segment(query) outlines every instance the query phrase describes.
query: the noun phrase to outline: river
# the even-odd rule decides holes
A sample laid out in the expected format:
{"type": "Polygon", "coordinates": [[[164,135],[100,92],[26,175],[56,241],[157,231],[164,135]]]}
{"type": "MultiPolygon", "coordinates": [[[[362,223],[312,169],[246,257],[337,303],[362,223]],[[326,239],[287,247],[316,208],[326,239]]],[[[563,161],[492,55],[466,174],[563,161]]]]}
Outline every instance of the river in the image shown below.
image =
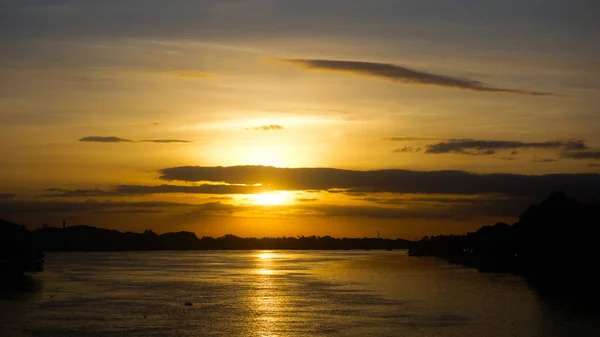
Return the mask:
{"type": "Polygon", "coordinates": [[[597,315],[543,298],[521,278],[511,275],[480,274],[475,270],[449,264],[435,258],[408,258],[406,251],[193,251],[177,252],[51,253],[47,255],[46,270],[29,278],[25,289],[0,290],[0,336],[451,336],[542,336],[546,337],[579,336],[598,336],[600,325],[597,315]]]}

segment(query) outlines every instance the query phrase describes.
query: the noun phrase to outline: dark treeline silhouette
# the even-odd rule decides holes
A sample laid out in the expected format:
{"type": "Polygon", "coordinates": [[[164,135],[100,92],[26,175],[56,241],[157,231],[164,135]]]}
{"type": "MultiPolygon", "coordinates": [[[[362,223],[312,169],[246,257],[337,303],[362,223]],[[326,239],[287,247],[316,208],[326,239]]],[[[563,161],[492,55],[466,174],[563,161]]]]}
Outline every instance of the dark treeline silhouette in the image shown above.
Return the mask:
{"type": "Polygon", "coordinates": [[[569,291],[581,290],[586,292],[599,286],[600,277],[596,267],[600,257],[599,242],[600,226],[600,203],[585,205],[571,199],[561,192],[555,192],[538,205],[530,206],[513,225],[498,223],[492,226],[484,226],[475,232],[460,236],[441,236],[425,237],[421,240],[413,243],[409,251],[411,256],[438,256],[452,262],[474,267],[483,272],[509,272],[522,275],[535,284],[548,290],[569,291]]]}
{"type": "Polygon", "coordinates": [[[336,238],[329,236],[310,236],[266,238],[242,238],[230,234],[220,237],[205,237],[199,238],[192,232],[179,232],[167,233],[159,235],[150,230],[146,230],[142,233],[124,232],[81,225],[76,225],[64,228],[50,227],[45,226],[40,229],[33,230],[32,235],[37,246],[45,252],[68,251],[137,251],[160,250],[240,250],[263,249],[316,250],[367,249],[408,249],[411,241],[400,239],[360,238],[336,238]]]}
{"type": "Polygon", "coordinates": [[[7,276],[17,276],[27,272],[41,271],[43,268],[43,253],[36,244],[32,233],[23,226],[0,219],[0,281],[4,280],[7,276]]]}

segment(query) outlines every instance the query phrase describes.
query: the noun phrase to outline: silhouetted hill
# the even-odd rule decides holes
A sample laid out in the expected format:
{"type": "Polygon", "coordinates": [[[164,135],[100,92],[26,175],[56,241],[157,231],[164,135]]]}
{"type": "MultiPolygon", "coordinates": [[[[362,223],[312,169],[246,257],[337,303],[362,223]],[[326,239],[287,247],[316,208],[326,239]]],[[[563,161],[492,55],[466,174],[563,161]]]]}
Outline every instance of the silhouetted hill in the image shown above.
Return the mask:
{"type": "Polygon", "coordinates": [[[405,249],[409,248],[410,241],[401,239],[396,240],[368,238],[335,238],[328,236],[321,236],[266,238],[242,238],[230,234],[217,238],[209,237],[197,238],[194,233],[188,232],[167,233],[159,235],[147,229],[144,233],[123,232],[88,226],[77,225],[64,228],[47,227],[34,230],[33,234],[40,247],[45,251],[118,251],[171,250],[226,250],[271,249],[318,250],[364,249],[405,249]]]}
{"type": "Polygon", "coordinates": [[[24,226],[0,219],[0,282],[9,276],[17,276],[25,272],[41,271],[43,267],[43,255],[33,240],[31,232],[27,230],[24,226]]]}
{"type": "Polygon", "coordinates": [[[412,256],[438,256],[454,262],[474,267],[485,272],[514,272],[525,276],[540,287],[559,290],[596,289],[600,280],[595,266],[600,255],[598,248],[598,235],[600,231],[600,203],[584,205],[568,197],[563,193],[555,192],[539,204],[531,206],[519,217],[519,221],[511,226],[500,223],[493,226],[484,226],[475,232],[460,236],[442,236],[426,237],[422,240],[413,244],[409,252],[412,256]]]}

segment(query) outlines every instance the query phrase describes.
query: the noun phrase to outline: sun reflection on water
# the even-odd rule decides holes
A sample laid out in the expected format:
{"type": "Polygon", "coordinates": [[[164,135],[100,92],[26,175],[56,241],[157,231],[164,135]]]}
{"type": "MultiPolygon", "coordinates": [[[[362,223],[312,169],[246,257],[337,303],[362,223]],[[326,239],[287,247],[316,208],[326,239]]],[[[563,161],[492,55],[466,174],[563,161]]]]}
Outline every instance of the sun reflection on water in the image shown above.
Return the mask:
{"type": "Polygon", "coordinates": [[[277,270],[277,260],[278,254],[271,251],[263,251],[255,256],[255,272],[257,279],[255,291],[252,297],[253,307],[255,311],[255,333],[259,336],[277,336],[280,332],[285,330],[284,322],[280,321],[285,308],[281,294],[282,285],[277,270]]]}

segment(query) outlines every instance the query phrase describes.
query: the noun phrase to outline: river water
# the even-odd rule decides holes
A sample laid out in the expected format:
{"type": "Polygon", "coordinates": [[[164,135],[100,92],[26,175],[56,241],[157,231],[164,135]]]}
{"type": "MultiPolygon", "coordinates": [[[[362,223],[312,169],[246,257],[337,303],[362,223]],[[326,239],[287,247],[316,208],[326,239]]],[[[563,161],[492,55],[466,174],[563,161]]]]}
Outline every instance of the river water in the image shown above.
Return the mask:
{"type": "Polygon", "coordinates": [[[545,299],[517,276],[483,274],[433,258],[409,258],[405,251],[196,251],[190,252],[64,253],[48,254],[45,272],[32,276],[24,290],[0,290],[0,336],[461,336],[557,336],[600,336],[600,322],[595,314],[545,299]]]}

